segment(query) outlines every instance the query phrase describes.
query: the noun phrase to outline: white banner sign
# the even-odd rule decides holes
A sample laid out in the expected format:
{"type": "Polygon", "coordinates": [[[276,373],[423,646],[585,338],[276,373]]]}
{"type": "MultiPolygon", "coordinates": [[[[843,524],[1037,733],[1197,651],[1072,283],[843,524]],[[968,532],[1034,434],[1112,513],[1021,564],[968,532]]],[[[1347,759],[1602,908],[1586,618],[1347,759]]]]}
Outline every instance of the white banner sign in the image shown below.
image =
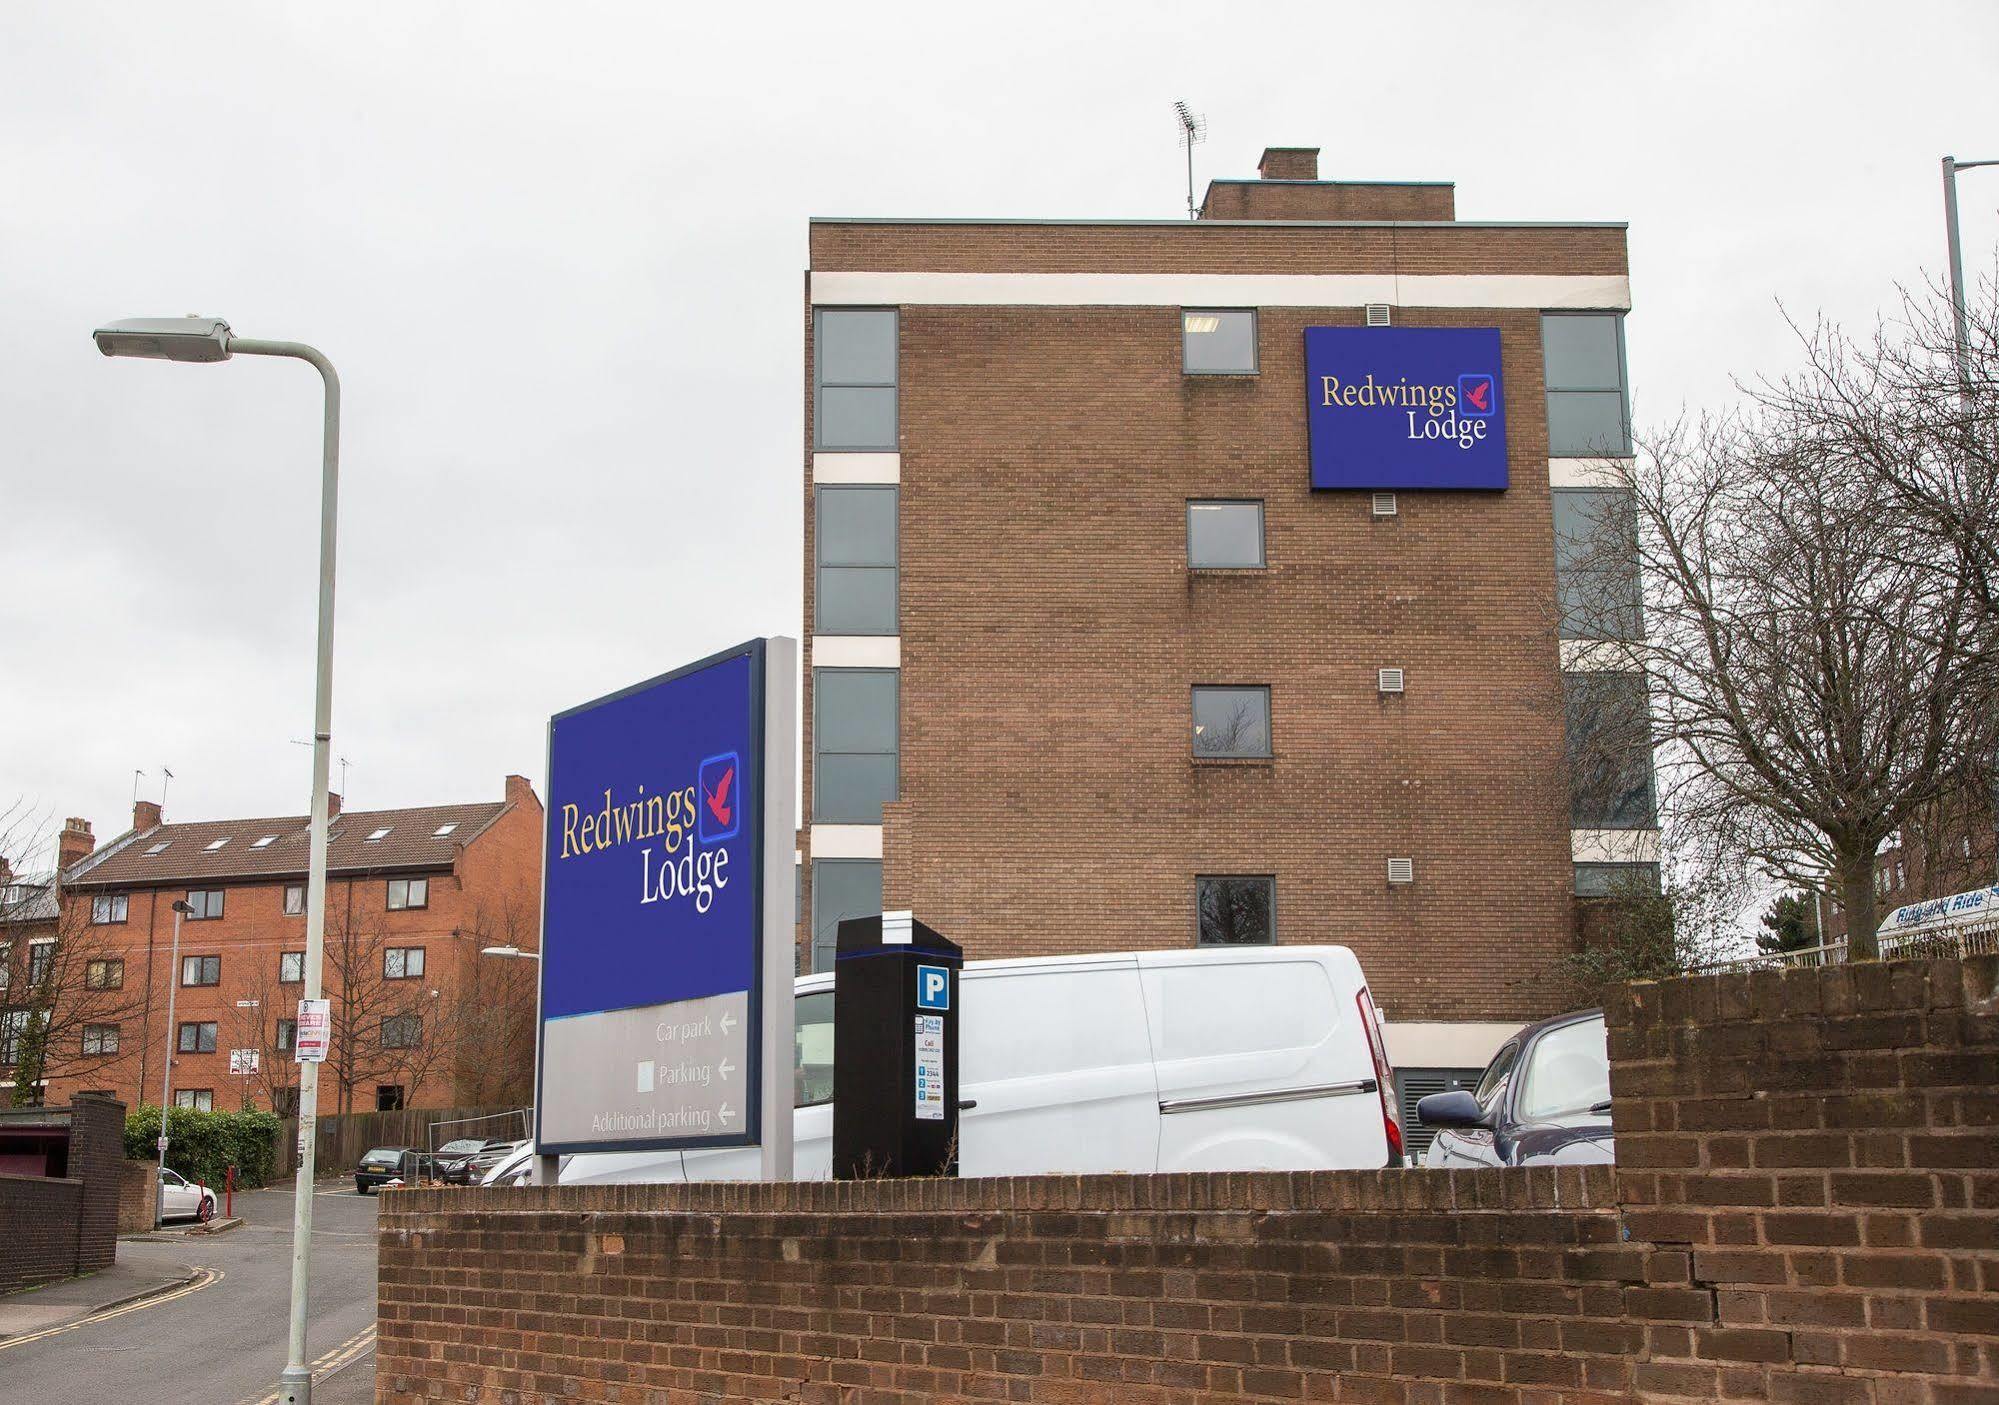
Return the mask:
{"type": "Polygon", "coordinates": [[[301,999],[298,1005],[295,1046],[295,1061],[300,1063],[311,1062],[319,1063],[326,1060],[330,1043],[330,1001],[325,999],[313,1000],[301,999]]]}
{"type": "Polygon", "coordinates": [[[231,1049],[230,1054],[230,1072],[232,1076],[245,1076],[258,1073],[260,1069],[260,1051],[256,1049],[231,1049]]]}

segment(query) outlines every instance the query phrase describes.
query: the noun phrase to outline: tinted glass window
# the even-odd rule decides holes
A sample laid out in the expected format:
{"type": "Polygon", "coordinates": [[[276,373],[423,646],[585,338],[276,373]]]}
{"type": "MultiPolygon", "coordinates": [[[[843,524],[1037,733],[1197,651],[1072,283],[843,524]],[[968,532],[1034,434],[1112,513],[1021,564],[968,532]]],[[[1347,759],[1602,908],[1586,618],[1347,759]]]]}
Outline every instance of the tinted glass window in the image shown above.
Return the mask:
{"type": "Polygon", "coordinates": [[[1546,384],[1551,389],[1622,390],[1618,316],[1614,314],[1546,314],[1542,320],[1546,384]]]}
{"type": "Polygon", "coordinates": [[[1524,1121],[1586,1111],[1610,1100],[1605,1024],[1598,1018],[1550,1029],[1534,1041],[1527,1058],[1516,1103],[1516,1115],[1524,1121]]]}
{"type": "Polygon", "coordinates": [[[811,885],[813,971],[832,970],[839,922],[847,918],[878,915],[881,910],[882,864],[877,860],[814,860],[811,885]]]}
{"type": "Polygon", "coordinates": [[[1551,454],[1561,456],[1621,455],[1629,450],[1622,395],[1616,392],[1550,392],[1548,398],[1548,417],[1551,454]]]}
{"type": "Polygon", "coordinates": [[[1253,373],[1258,369],[1257,356],[1256,313],[1252,310],[1189,309],[1183,312],[1183,370],[1190,374],[1236,374],[1253,373]]]}
{"type": "Polygon", "coordinates": [[[897,378],[897,313],[884,309],[822,309],[817,313],[818,337],[817,347],[819,378],[823,385],[895,385],[897,378]]]}
{"type": "Polygon", "coordinates": [[[1657,894],[1660,887],[1659,865],[1652,863],[1577,863],[1574,867],[1574,891],[1578,896],[1603,897],[1634,891],[1657,894]]]}
{"type": "Polygon", "coordinates": [[[1571,827],[1587,829],[1655,828],[1652,782],[1652,754],[1648,696],[1643,675],[1629,673],[1583,672],[1564,674],[1567,743],[1572,803],[1571,827]]]}
{"type": "Polygon", "coordinates": [[[821,449],[894,450],[897,446],[897,315],[893,310],[829,309],[817,313],[815,347],[815,445],[821,449]]]}
{"type": "Polygon", "coordinates": [[[1187,504],[1189,566],[1211,568],[1253,568],[1265,565],[1263,531],[1263,504],[1259,502],[1194,501],[1187,504]]]}
{"type": "Polygon", "coordinates": [[[1198,945],[1274,944],[1274,878],[1269,876],[1205,876],[1197,878],[1198,945]]]}
{"type": "Polygon", "coordinates": [[[818,562],[816,586],[817,628],[825,633],[890,634],[896,632],[897,550],[897,489],[890,487],[828,486],[816,493],[815,540],[818,562]]]}
{"type": "Polygon", "coordinates": [[[834,1008],[832,991],[797,996],[794,1015],[794,1106],[803,1106],[831,1102],[833,1095],[834,1063],[834,1008]]]}
{"type": "Polygon", "coordinates": [[[1265,757],[1271,755],[1270,700],[1268,687],[1204,687],[1193,688],[1192,744],[1196,757],[1265,757]]]}
{"type": "Polygon", "coordinates": [[[1499,1052],[1488,1066],[1480,1079],[1474,1096],[1481,1106],[1490,1109],[1503,1095],[1519,1053],[1518,1044],[1508,1043],[1499,1052]]]}
{"type": "Polygon", "coordinates": [[[822,821],[879,824],[881,805],[895,798],[897,781],[897,673],[892,670],[853,670],[825,669],[814,673],[814,818],[822,821]]]}
{"type": "Polygon", "coordinates": [[[1634,639],[1642,636],[1642,602],[1631,490],[1613,489],[1556,489],[1552,494],[1558,596],[1562,637],[1588,639],[1634,639]]]}

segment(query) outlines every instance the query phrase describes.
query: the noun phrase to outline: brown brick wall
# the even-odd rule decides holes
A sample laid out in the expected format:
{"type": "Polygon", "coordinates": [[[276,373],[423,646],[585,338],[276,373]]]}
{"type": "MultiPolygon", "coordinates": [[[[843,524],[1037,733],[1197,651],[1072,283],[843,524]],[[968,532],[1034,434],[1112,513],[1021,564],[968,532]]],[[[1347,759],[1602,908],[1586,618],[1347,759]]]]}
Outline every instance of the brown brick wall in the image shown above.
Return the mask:
{"type": "Polygon", "coordinates": [[[385,1405],[470,1400],[628,1402],[891,1401],[1167,1402],[1240,1399],[1447,1402],[1762,1400],[1936,1404],[1991,1401],[1999,1356],[1999,1181],[1993,1132],[1999,1118],[1999,959],[1718,977],[1638,987],[1610,1010],[1620,1168],[1250,1174],[388,1192],[382,1208],[378,1392],[385,1405]]]}
{"type": "Polygon", "coordinates": [[[1146,224],[966,222],[958,224],[814,221],[809,232],[811,267],[816,271],[920,271],[1139,273],[1330,273],[1623,275],[1628,271],[1625,228],[1613,225],[1530,225],[1498,227],[1467,223],[1453,227],[1268,225],[1241,226],[1209,221],[1146,224]]]}
{"type": "Polygon", "coordinates": [[[1262,181],[1217,181],[1210,184],[1200,211],[1203,220],[1327,220],[1450,221],[1454,219],[1454,188],[1449,185],[1319,182],[1308,176],[1268,176],[1262,181]]]}
{"type": "Polygon", "coordinates": [[[44,1178],[0,1174],[0,1246],[0,1294],[73,1275],[77,1272],[78,1217],[84,1186],[77,1178],[44,1178]]]}
{"type": "Polygon", "coordinates": [[[114,1260],[123,1180],[125,1105],[110,1098],[80,1097],[72,1101],[68,1174],[83,1183],[76,1228],[77,1272],[93,1272],[110,1266],[114,1260]]]}

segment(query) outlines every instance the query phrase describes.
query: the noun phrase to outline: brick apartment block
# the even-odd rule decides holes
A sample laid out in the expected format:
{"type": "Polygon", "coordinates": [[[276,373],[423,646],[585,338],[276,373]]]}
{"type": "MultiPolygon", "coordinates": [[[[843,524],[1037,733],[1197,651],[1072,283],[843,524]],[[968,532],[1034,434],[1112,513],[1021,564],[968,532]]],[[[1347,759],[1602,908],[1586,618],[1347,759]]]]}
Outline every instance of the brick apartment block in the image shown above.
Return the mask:
{"type": "MultiPolygon", "coordinates": [[[[175,1102],[223,1111],[249,1105],[290,1113],[297,1103],[292,1020],[304,989],[308,823],[306,815],[167,823],[156,803],[140,801],[129,831],[97,848],[86,820],[71,819],[62,833],[57,897],[16,913],[40,919],[0,924],[0,1020],[25,1009],[44,944],[71,943],[89,962],[68,972],[64,999],[92,1001],[107,1012],[90,1025],[67,1024],[58,1037],[87,1043],[61,1051],[41,1100],[64,1104],[78,1091],[104,1091],[130,1105],[159,1102],[167,1047],[172,1041],[175,1102]],[[257,1050],[257,1074],[232,1074],[231,1050],[257,1050]],[[194,906],[181,924],[178,966],[171,957],[175,900],[194,906]]],[[[542,805],[525,778],[508,776],[499,801],[345,813],[334,795],[328,850],[325,992],[333,1001],[334,1049],[320,1072],[321,1113],[527,1100],[533,1070],[533,963],[479,956],[482,945],[538,946],[542,805]]],[[[18,1042],[0,1037],[0,1080],[11,1088],[18,1042]]]]}
{"type": "Polygon", "coordinates": [[[806,788],[800,966],[824,967],[840,916],[907,907],[964,946],[968,959],[1173,947],[1199,941],[1201,879],[1254,879],[1260,938],[1352,946],[1386,1012],[1396,1065],[1436,1073],[1480,1066],[1514,1026],[1552,1011],[1548,967],[1572,944],[1577,903],[1620,874],[1657,874],[1649,755],[1616,813],[1592,814],[1570,793],[1565,691],[1603,655],[1563,614],[1556,539],[1567,510],[1624,491],[1617,456],[1628,452],[1622,345],[1630,282],[1623,225],[1459,222],[1450,184],[1322,182],[1313,148],[1267,152],[1261,180],[1214,181],[1198,221],[813,220],[805,330],[806,788]],[[1304,329],[1386,324],[1498,328],[1508,419],[1505,491],[1312,491],[1308,469],[1304,329]],[[1268,756],[1212,760],[1190,743],[1190,691],[1206,684],[1268,689],[1268,756]],[[1190,559],[1190,505],[1205,500],[1261,503],[1260,560],[1243,569],[1205,569],[1190,559]],[[1237,374],[1197,374],[1182,350],[1214,311],[1254,313],[1250,364],[1237,374]],[[1572,416],[1599,412],[1618,442],[1584,451],[1572,416]],[[1570,367],[1582,333],[1601,349],[1581,380],[1570,367]]]}

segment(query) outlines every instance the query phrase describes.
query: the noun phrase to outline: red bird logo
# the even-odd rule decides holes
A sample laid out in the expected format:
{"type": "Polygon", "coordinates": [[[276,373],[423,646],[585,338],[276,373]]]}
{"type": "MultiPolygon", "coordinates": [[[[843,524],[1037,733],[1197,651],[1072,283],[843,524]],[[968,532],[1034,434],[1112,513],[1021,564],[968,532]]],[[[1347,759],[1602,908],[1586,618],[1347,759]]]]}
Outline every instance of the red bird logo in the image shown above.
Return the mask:
{"type": "Polygon", "coordinates": [[[718,824],[726,826],[731,821],[732,807],[728,801],[728,794],[733,780],[734,766],[724,770],[713,792],[704,791],[704,801],[718,824]]]}
{"type": "Polygon", "coordinates": [[[1467,388],[1466,397],[1472,408],[1482,412],[1490,408],[1489,404],[1491,385],[1490,381],[1479,381],[1467,388]]]}

